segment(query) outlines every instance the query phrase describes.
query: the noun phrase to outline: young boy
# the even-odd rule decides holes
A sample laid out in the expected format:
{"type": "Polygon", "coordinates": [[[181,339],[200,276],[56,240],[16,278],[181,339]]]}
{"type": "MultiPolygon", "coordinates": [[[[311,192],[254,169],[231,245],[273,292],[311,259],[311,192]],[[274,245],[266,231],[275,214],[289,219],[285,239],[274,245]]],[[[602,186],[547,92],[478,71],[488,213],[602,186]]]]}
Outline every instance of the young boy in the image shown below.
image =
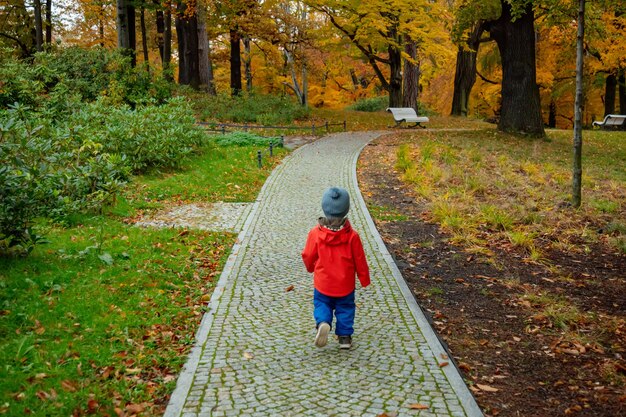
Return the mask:
{"type": "Polygon", "coordinates": [[[326,345],[334,314],[336,321],[336,332],[341,349],[351,349],[355,309],[355,273],[364,288],[370,284],[369,270],[362,244],[359,236],[345,217],[349,211],[350,201],[348,192],[342,188],[332,187],[325,191],[322,200],[322,208],[325,216],[318,219],[319,224],[310,230],[302,256],[307,271],[314,274],[314,316],[317,328],[315,346],[322,347],[326,345]]]}

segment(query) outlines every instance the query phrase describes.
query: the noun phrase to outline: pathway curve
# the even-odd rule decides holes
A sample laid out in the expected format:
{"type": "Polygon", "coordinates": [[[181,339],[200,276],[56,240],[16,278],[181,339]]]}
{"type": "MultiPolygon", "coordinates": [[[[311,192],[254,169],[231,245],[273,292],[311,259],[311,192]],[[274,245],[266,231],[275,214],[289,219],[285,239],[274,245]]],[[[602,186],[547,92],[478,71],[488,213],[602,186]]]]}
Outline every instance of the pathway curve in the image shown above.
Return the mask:
{"type": "Polygon", "coordinates": [[[376,416],[383,413],[388,415],[453,416],[482,416],[479,408],[453,365],[439,366],[447,360],[442,347],[411,294],[373,224],[358,189],[356,178],[356,160],[362,148],[381,133],[365,132],[334,134],[296,150],[270,175],[250,213],[215,290],[197,335],[197,342],[182,372],[165,416],[376,416]],[[321,214],[320,202],[323,191],[333,185],[345,187],[351,194],[352,206],[348,217],[362,238],[371,271],[372,285],[366,289],[357,289],[357,309],[353,349],[340,351],[334,338],[323,348],[316,348],[313,343],[315,332],[312,314],[312,277],[305,271],[300,255],[307,233],[321,214]],[[428,408],[417,410],[417,403],[428,408]]]}

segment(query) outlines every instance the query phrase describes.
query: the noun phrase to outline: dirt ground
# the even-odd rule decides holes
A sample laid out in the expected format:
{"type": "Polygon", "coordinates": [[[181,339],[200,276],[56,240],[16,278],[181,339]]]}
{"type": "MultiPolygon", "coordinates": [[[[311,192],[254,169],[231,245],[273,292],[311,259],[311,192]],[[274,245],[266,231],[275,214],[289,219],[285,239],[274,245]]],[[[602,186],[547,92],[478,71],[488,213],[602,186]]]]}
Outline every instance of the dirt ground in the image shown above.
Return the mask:
{"type": "Polygon", "coordinates": [[[586,256],[552,252],[545,255],[551,264],[559,266],[561,275],[566,273],[573,279],[560,281],[545,265],[525,262],[523,257],[511,249],[491,248],[497,255],[497,267],[465,252],[463,248],[450,245],[437,226],[422,220],[423,204],[419,203],[412,191],[400,181],[394,166],[397,141],[393,136],[386,136],[365,147],[359,161],[359,183],[367,204],[388,207],[405,216],[408,220],[376,221],[378,229],[418,302],[433,325],[467,382],[483,412],[488,416],[626,416],[626,361],[626,329],[623,322],[626,317],[626,257],[604,252],[601,247],[586,256]],[[618,323],[612,328],[594,328],[592,324],[584,323],[576,330],[587,343],[572,343],[527,301],[520,297],[520,286],[530,289],[535,293],[547,292],[561,296],[584,312],[591,312],[611,323],[618,323]]]}

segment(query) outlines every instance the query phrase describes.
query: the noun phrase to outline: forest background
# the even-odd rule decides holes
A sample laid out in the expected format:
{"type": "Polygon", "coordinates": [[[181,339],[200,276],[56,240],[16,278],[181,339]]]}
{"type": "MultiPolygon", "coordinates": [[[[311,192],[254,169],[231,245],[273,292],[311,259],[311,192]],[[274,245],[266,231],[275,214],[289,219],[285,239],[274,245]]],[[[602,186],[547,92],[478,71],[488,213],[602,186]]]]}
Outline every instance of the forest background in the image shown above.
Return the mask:
{"type": "MultiPolygon", "coordinates": [[[[532,36],[523,59],[515,58],[523,72],[536,73],[542,123],[549,127],[572,128],[574,121],[576,34],[576,2],[548,1],[466,1],[380,0],[366,2],[314,0],[299,2],[242,0],[131,1],[37,0],[3,0],[0,4],[0,45],[22,58],[32,57],[35,52],[73,45],[81,47],[123,48],[139,68],[163,73],[165,77],[211,94],[249,92],[295,96],[302,104],[317,107],[339,108],[365,98],[387,96],[389,101],[379,99],[379,108],[388,105],[417,107],[417,95],[424,113],[464,115],[497,121],[502,107],[501,93],[503,76],[502,49],[514,50],[513,44],[502,46],[496,35],[504,13],[516,25],[531,24],[532,36]]],[[[586,19],[583,123],[587,126],[607,113],[626,113],[626,38],[624,4],[618,1],[588,2],[586,19]]]]}

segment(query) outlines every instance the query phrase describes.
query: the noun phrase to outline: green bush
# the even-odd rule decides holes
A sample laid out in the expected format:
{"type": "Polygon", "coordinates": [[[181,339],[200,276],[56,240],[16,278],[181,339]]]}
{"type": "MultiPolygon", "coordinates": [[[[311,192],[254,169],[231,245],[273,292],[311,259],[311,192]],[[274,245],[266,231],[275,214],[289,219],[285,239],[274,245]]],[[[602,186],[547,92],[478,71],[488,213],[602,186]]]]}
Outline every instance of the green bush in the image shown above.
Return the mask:
{"type": "Polygon", "coordinates": [[[113,107],[101,100],[85,105],[78,106],[66,120],[52,122],[43,112],[37,112],[26,106],[16,105],[0,113],[0,253],[28,252],[38,240],[31,227],[38,217],[58,219],[75,212],[100,210],[112,202],[130,177],[130,173],[144,171],[151,168],[175,168],[206,138],[204,132],[194,124],[191,107],[181,98],[171,100],[162,106],[146,106],[132,110],[129,106],[113,107]]]}
{"type": "Polygon", "coordinates": [[[369,98],[357,100],[354,104],[348,107],[348,109],[357,111],[372,112],[381,111],[385,110],[388,106],[389,100],[388,96],[381,96],[377,97],[369,98]]]}
{"type": "Polygon", "coordinates": [[[140,68],[132,68],[129,57],[123,55],[117,51],[100,48],[85,49],[76,47],[70,47],[51,52],[37,53],[32,62],[20,61],[10,57],[0,58],[0,79],[5,80],[0,89],[0,109],[16,103],[27,105],[36,110],[44,109],[51,114],[56,110],[62,116],[72,111],[75,104],[84,101],[90,102],[105,96],[110,104],[126,104],[133,106],[151,103],[160,104],[166,101],[172,95],[172,85],[161,76],[153,75],[140,68]]]}
{"type": "Polygon", "coordinates": [[[33,231],[32,226],[35,219],[42,216],[54,218],[79,210],[99,209],[113,198],[129,177],[129,169],[124,158],[100,152],[101,148],[97,143],[83,140],[71,130],[54,126],[43,118],[42,124],[36,124],[28,107],[16,106],[0,114],[0,209],[0,253],[29,252],[39,239],[33,231]]]}
{"type": "Polygon", "coordinates": [[[89,139],[99,144],[104,152],[124,156],[133,172],[137,173],[152,168],[161,168],[170,169],[179,167],[181,163],[205,138],[205,133],[195,123],[191,108],[183,98],[175,98],[160,106],[143,106],[134,110],[127,106],[115,107],[109,106],[103,100],[86,105],[81,111],[69,117],[68,126],[78,126],[77,134],[85,140],[89,139]]]}
{"type": "Polygon", "coordinates": [[[270,125],[282,125],[291,123],[295,120],[300,120],[308,117],[309,111],[291,98],[267,95],[252,94],[233,97],[220,95],[213,97],[205,95],[193,98],[194,109],[203,121],[231,121],[237,123],[252,123],[270,125]]]}
{"type": "Polygon", "coordinates": [[[268,146],[272,143],[276,146],[282,146],[280,138],[272,137],[264,137],[245,132],[233,132],[217,137],[216,143],[221,146],[244,146],[248,145],[263,146],[268,146]]]}

